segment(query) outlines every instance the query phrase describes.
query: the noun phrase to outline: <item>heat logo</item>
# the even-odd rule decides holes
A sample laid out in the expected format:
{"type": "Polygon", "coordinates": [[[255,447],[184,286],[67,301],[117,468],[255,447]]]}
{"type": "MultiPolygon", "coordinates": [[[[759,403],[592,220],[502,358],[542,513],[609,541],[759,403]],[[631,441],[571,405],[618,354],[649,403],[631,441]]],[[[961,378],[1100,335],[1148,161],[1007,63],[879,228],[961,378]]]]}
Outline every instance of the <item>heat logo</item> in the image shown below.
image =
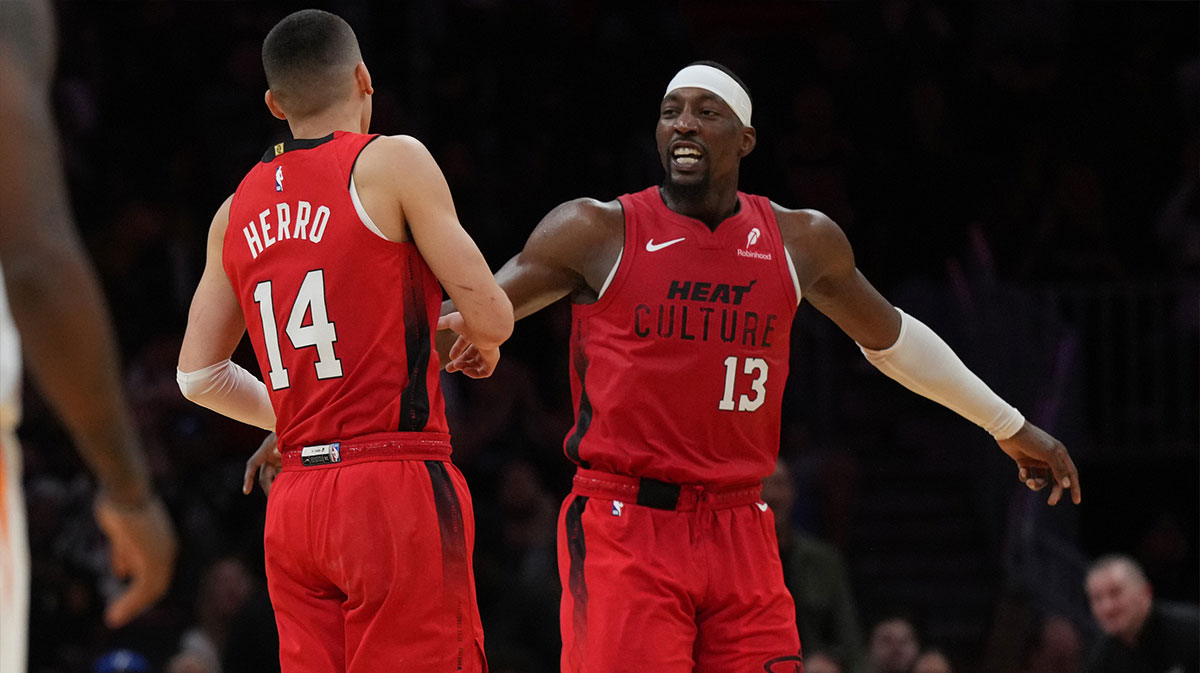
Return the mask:
{"type": "Polygon", "coordinates": [[[761,236],[760,231],[756,226],[749,231],[745,248],[737,249],[737,256],[742,257],[764,260],[771,260],[773,256],[769,253],[764,253],[749,249],[756,245],[761,236]]]}

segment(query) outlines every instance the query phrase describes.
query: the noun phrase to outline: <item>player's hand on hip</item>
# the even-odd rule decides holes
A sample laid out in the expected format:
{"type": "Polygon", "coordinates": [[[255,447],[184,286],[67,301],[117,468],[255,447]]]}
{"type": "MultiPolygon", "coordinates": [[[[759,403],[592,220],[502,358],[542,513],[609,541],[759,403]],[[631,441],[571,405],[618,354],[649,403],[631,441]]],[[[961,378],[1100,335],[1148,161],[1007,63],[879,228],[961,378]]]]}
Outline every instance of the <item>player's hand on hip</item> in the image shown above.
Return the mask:
{"type": "Polygon", "coordinates": [[[450,350],[445,368],[448,373],[461,372],[472,378],[486,378],[492,374],[500,357],[500,348],[479,349],[472,341],[461,314],[455,311],[439,318],[438,329],[449,329],[460,335],[450,350]]]}
{"type": "Polygon", "coordinates": [[[1006,440],[997,440],[1001,449],[1017,463],[1019,479],[1031,490],[1038,491],[1050,484],[1053,488],[1047,503],[1052,506],[1058,503],[1065,489],[1070,490],[1071,500],[1076,504],[1081,503],[1081,488],[1077,470],[1064,445],[1052,436],[1027,421],[1016,434],[1006,440]]]}
{"type": "Polygon", "coordinates": [[[264,494],[269,495],[269,491],[274,480],[281,470],[282,460],[277,444],[277,433],[271,432],[264,439],[260,446],[247,461],[243,481],[243,493],[248,495],[252,489],[256,474],[264,494]]]}
{"type": "Polygon", "coordinates": [[[110,541],[112,569],[118,578],[130,580],[126,589],[112,600],[106,608],[104,619],[107,626],[117,628],[123,626],[146,610],[166,592],[173,574],[178,545],[175,533],[163,503],[155,496],[141,504],[132,506],[116,503],[102,493],[95,502],[95,516],[100,527],[110,541]]]}

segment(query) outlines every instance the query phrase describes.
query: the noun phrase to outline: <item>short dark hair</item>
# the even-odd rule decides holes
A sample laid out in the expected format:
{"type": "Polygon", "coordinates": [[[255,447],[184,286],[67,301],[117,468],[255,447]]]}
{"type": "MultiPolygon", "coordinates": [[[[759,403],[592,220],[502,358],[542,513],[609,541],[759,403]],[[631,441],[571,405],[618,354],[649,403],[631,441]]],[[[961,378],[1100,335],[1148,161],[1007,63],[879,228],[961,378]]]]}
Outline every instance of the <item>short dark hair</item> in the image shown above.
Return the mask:
{"type": "Polygon", "coordinates": [[[275,25],[264,39],[262,50],[262,61],[269,88],[279,104],[289,116],[307,116],[323,111],[342,96],[350,75],[362,58],[357,39],[349,24],[335,14],[315,9],[293,12],[275,25]]]}
{"type": "Polygon", "coordinates": [[[712,67],[721,71],[728,75],[744,90],[752,105],[753,105],[753,98],[750,89],[742,79],[728,67],[718,62],[710,60],[700,60],[688,64],[689,66],[700,65],[712,67]]]}

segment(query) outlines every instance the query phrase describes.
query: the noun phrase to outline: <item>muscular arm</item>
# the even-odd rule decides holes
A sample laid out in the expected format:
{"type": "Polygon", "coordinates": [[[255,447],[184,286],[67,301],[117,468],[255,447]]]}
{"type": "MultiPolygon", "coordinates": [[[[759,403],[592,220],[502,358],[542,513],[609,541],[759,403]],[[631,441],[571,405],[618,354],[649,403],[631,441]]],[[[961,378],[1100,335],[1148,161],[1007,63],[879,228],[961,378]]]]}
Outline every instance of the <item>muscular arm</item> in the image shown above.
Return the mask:
{"type": "Polygon", "coordinates": [[[73,435],[79,451],[110,498],[124,504],[142,504],[149,496],[149,480],[122,391],[114,337],[104,297],[74,228],[60,165],[58,144],[48,97],[50,22],[40,3],[4,2],[0,4],[0,179],[0,260],[12,310],[32,376],[73,435]]]}
{"type": "MultiPolygon", "coordinates": [[[[450,191],[442,172],[429,152],[419,141],[407,136],[381,137],[365,149],[355,170],[355,178],[374,203],[398,203],[399,213],[385,212],[378,225],[391,240],[403,240],[409,235],[459,311],[473,343],[483,349],[495,349],[511,334],[513,323],[511,304],[496,283],[484,257],[458,220],[450,191]]],[[[364,195],[364,204],[369,210],[372,206],[364,195]]]]}
{"type": "Polygon", "coordinates": [[[918,320],[902,314],[877,292],[855,266],[853,253],[843,232],[832,220],[817,211],[791,211],[775,207],[787,249],[794,260],[803,295],[860,345],[868,359],[884,373],[911,390],[945,406],[993,433],[1003,450],[1019,465],[1019,477],[1035,490],[1045,487],[1052,472],[1055,480],[1049,502],[1056,505],[1064,489],[1070,489],[1074,502],[1081,502],[1077,471],[1062,443],[1027,421],[996,395],[958,359],[949,346],[918,320]]]}
{"type": "MultiPolygon", "coordinates": [[[[560,204],[544,217],[531,234],[522,250],[505,264],[496,274],[495,279],[510,300],[517,320],[532,314],[568,295],[581,304],[595,301],[604,282],[621,252],[624,232],[624,218],[619,202],[600,202],[593,199],[582,198],[560,204]]],[[[445,363],[454,336],[450,330],[441,330],[438,335],[439,353],[445,363]]],[[[442,305],[444,314],[457,309],[452,300],[442,305]]]]}
{"type": "Polygon", "coordinates": [[[589,303],[598,299],[599,291],[621,252],[624,222],[619,202],[602,203],[591,199],[577,199],[560,205],[547,214],[530,235],[523,249],[497,272],[496,279],[512,302],[516,318],[521,319],[568,295],[580,303],[589,303]]]}

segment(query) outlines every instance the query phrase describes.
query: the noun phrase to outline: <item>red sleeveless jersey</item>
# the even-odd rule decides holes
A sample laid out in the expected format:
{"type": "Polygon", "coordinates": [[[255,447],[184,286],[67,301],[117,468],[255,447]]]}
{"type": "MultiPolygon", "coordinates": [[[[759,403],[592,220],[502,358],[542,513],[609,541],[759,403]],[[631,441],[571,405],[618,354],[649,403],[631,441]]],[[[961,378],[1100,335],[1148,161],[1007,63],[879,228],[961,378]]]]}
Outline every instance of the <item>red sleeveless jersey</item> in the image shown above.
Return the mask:
{"type": "Polygon", "coordinates": [[[376,136],[337,132],[320,139],[287,141],[274,146],[244,178],[233,197],[223,247],[223,264],[243,311],[248,332],[276,414],[280,447],[289,449],[372,433],[401,431],[447,433],[447,426],[438,378],[440,368],[433,340],[442,297],[441,287],[413,244],[392,242],[377,233],[351,188],[353,167],[359,154],[376,136]]]}
{"type": "Polygon", "coordinates": [[[624,247],[616,272],[596,303],[573,306],[571,350],[576,422],[564,445],[568,457],[584,467],[678,483],[728,484],[758,480],[772,473],[779,446],[782,395],[788,371],[790,329],[799,295],[769,199],[739,192],[740,210],[712,231],[701,222],[669,210],[655,187],[620,198],[625,218],[624,247]]]}

